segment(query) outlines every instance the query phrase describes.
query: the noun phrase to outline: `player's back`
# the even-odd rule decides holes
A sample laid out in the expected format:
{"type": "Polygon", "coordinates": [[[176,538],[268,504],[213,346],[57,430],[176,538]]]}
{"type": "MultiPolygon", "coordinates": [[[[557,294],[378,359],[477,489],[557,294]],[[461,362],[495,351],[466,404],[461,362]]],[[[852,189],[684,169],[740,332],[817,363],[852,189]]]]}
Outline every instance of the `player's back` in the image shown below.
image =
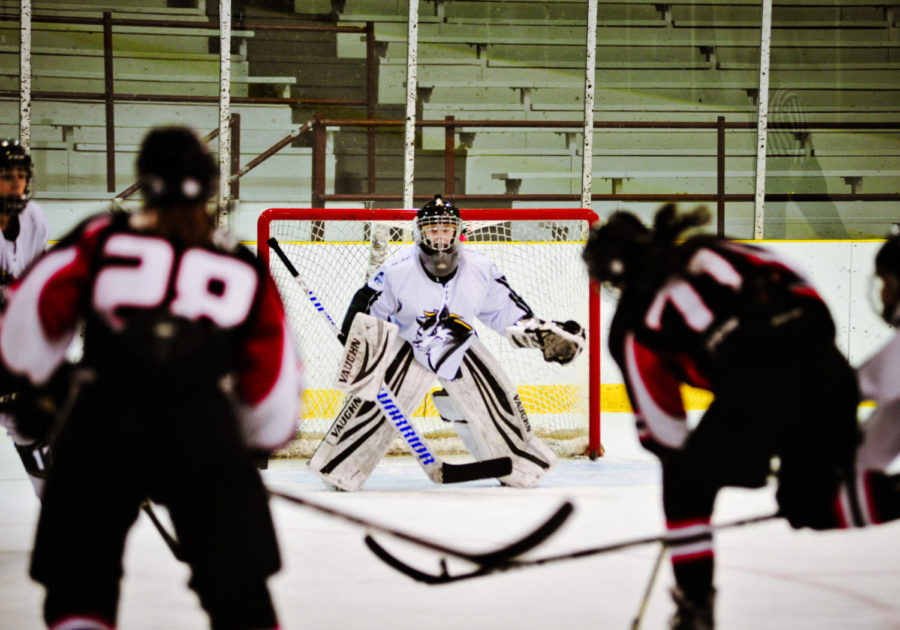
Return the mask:
{"type": "Polygon", "coordinates": [[[670,252],[666,260],[648,264],[642,277],[625,290],[610,331],[610,348],[617,360],[622,359],[624,336],[630,329],[642,345],[670,356],[673,362],[684,366],[682,378],[699,386],[707,386],[717,370],[732,364],[731,359],[780,348],[786,340],[790,345],[833,338],[834,325],[826,306],[800,270],[791,263],[762,248],[717,238],[703,236],[690,239],[670,252]]]}
{"type": "Polygon", "coordinates": [[[208,386],[238,365],[241,335],[255,311],[261,280],[260,268],[249,250],[219,235],[203,245],[187,245],[142,228],[133,215],[113,215],[98,227],[87,227],[76,244],[89,268],[85,295],[89,303],[83,305],[85,320],[84,362],[97,370],[100,379],[120,381],[132,387],[153,386],[179,389],[208,386]]]}

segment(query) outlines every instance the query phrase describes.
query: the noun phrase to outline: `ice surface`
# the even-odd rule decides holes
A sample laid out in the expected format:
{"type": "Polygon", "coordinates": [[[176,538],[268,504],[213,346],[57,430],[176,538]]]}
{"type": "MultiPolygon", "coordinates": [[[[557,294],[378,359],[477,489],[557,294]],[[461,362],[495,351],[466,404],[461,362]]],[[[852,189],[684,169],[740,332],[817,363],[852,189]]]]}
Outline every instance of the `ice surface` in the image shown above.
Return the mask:
{"type": "MultiPolygon", "coordinates": [[[[630,628],[659,547],[650,546],[442,586],[421,585],[390,569],[365,549],[361,528],[274,498],[272,502],[285,568],[270,581],[283,628],[311,630],[500,629],[530,630],[630,628]]],[[[597,461],[565,460],[533,490],[505,488],[490,480],[443,487],[431,483],[410,458],[391,458],[380,465],[360,493],[329,492],[301,461],[275,461],[263,475],[269,484],[413,533],[476,551],[492,548],[528,531],[565,499],[573,500],[577,510],[561,531],[531,555],[561,552],[662,532],[659,469],[654,458],[639,449],[628,415],[604,415],[605,456],[597,461]]],[[[722,532],[717,538],[718,627],[722,630],[900,630],[900,525],[831,533],[795,532],[780,520],[722,532]]],[[[171,630],[209,627],[195,597],[186,587],[188,569],[175,561],[147,518],[142,515],[128,540],[119,630],[171,630]]],[[[0,629],[41,629],[42,589],[27,577],[28,556],[39,506],[9,439],[0,437],[0,629]]],[[[774,511],[773,490],[769,488],[757,491],[725,490],[716,505],[716,522],[774,511]]],[[[663,629],[670,611],[671,572],[667,562],[654,589],[642,628],[663,629]]],[[[382,536],[379,540],[403,558],[431,571],[438,567],[435,556],[382,536]]],[[[450,569],[466,567],[450,562],[450,569]]]]}

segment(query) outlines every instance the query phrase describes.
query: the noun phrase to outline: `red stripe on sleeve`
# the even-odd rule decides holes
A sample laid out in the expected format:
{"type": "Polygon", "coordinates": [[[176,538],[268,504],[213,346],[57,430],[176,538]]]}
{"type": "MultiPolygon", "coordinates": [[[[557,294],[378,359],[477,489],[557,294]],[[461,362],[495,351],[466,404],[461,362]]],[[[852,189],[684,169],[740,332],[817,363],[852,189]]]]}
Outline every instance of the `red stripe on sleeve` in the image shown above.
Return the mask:
{"type": "Polygon", "coordinates": [[[61,269],[49,279],[41,290],[37,307],[39,320],[43,330],[48,339],[57,340],[74,328],[79,314],[80,298],[89,280],[91,263],[98,249],[100,230],[109,223],[108,218],[102,217],[88,226],[81,240],[75,246],[77,253],[71,264],[61,269]]]}
{"type": "Polygon", "coordinates": [[[648,392],[659,407],[669,415],[676,418],[684,417],[685,413],[680,390],[680,382],[667,367],[659,356],[647,347],[635,340],[634,345],[634,354],[640,376],[648,392]]]}
{"type": "Polygon", "coordinates": [[[242,399],[253,406],[266,398],[278,381],[281,371],[284,341],[284,311],[275,286],[270,276],[266,273],[261,293],[261,301],[259,311],[244,349],[244,355],[238,375],[238,389],[242,399]]]}

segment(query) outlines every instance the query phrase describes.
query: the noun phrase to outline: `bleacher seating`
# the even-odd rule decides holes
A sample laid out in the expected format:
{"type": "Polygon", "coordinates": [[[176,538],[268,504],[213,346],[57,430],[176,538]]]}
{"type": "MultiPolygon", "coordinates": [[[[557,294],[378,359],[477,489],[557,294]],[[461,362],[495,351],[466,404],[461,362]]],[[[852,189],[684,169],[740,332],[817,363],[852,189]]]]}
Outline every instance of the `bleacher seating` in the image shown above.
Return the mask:
{"type": "MultiPolygon", "coordinates": [[[[419,2],[417,86],[423,119],[453,117],[457,120],[570,120],[573,128],[517,129],[470,126],[458,130],[458,148],[465,153],[467,193],[580,193],[586,4],[582,2],[521,0],[512,1],[419,2]]],[[[900,131],[804,130],[817,122],[900,122],[900,75],[898,71],[897,2],[854,0],[775,0],[772,19],[770,90],[770,121],[798,123],[795,133],[770,129],[768,191],[801,193],[900,192],[900,131]]],[[[715,121],[720,114],[729,121],[753,122],[757,112],[761,7],[757,0],[679,0],[663,3],[647,0],[599,2],[598,11],[594,120],[624,121],[715,121]]],[[[594,193],[716,192],[716,135],[714,130],[598,129],[593,140],[594,193]]],[[[379,101],[405,103],[406,49],[405,2],[348,0],[340,3],[342,24],[372,19],[384,52],[380,66],[379,101]]],[[[753,192],[756,134],[752,129],[726,132],[727,192],[753,192]]],[[[846,204],[849,213],[876,212],[874,234],[882,232],[889,212],[880,204],[846,204]]],[[[427,128],[421,131],[422,147],[435,150],[444,146],[443,129],[427,128]]],[[[864,227],[871,217],[854,217],[864,227]]]]}
{"type": "MultiPolygon", "coordinates": [[[[573,128],[517,129],[468,126],[457,131],[457,193],[579,193],[586,3],[572,0],[419,0],[418,115],[427,120],[570,120],[573,128]]],[[[598,8],[594,117],[602,121],[727,121],[753,122],[757,113],[760,3],[756,0],[600,0],[598,8]]],[[[800,110],[804,122],[900,122],[900,5],[894,0],[774,0],[771,52],[770,121],[791,121],[800,110]]],[[[233,25],[232,94],[357,99],[364,95],[366,41],[362,33],[305,34],[244,29],[242,14],[233,25]]],[[[768,185],[771,192],[900,192],[900,130],[803,130],[772,131],[768,185]]],[[[600,129],[594,133],[594,192],[715,192],[715,130],[600,129]]],[[[115,92],[216,96],[219,60],[215,30],[115,26],[115,92]]],[[[34,141],[42,192],[103,197],[105,186],[105,128],[102,102],[50,103],[34,102],[34,141]]],[[[406,95],[407,0],[294,0],[294,15],[344,25],[374,24],[378,68],[377,117],[401,118],[406,95]]],[[[79,26],[34,22],[33,90],[103,92],[102,34],[100,25],[79,26]]],[[[219,126],[215,104],[182,105],[120,102],[116,104],[117,188],[128,186],[135,147],[147,126],[164,122],[188,122],[205,133],[219,126]]],[[[301,140],[247,175],[241,182],[241,210],[271,201],[310,203],[310,151],[301,140]]],[[[175,21],[214,21],[216,9],[202,0],[190,2],[82,0],[61,3],[35,0],[34,15],[98,17],[105,10],[127,18],[162,17],[175,21]]],[[[362,107],[242,106],[241,163],[247,161],[317,113],[340,117],[363,117],[362,107]]],[[[365,131],[350,127],[329,130],[328,192],[361,192],[367,189],[365,131]]],[[[756,138],[753,129],[726,132],[727,192],[752,192],[756,138]]],[[[434,127],[418,132],[417,192],[441,184],[444,130],[434,127]]],[[[378,132],[376,173],[380,193],[400,190],[402,170],[401,131],[378,132]]],[[[17,22],[0,22],[0,90],[18,88],[17,22]]],[[[878,234],[884,226],[870,204],[849,203],[839,206],[878,234]]],[[[17,103],[0,100],[0,130],[15,134],[17,103]]],[[[0,11],[15,14],[19,3],[2,0],[0,11]]],[[[747,207],[734,205],[735,216],[746,217],[747,207]]]]}
{"type": "MultiPolygon", "coordinates": [[[[103,32],[100,24],[53,23],[39,18],[54,17],[98,18],[107,10],[117,19],[166,20],[173,27],[151,27],[119,24],[113,26],[114,91],[118,94],[218,97],[219,88],[218,28],[174,26],[180,22],[215,22],[215,16],[207,16],[205,1],[199,0],[191,8],[162,0],[119,2],[96,0],[60,3],[38,0],[33,6],[32,37],[32,92],[104,92],[103,32]]],[[[37,196],[47,211],[56,237],[86,214],[106,207],[112,194],[106,191],[106,126],[103,101],[65,101],[36,98],[32,104],[32,149],[36,162],[37,196]]],[[[134,162],[140,141],[150,126],[165,124],[189,124],[205,134],[218,128],[218,106],[214,100],[208,103],[133,102],[125,100],[115,103],[116,192],[123,190],[134,182],[134,162]]],[[[270,201],[308,203],[310,193],[311,149],[299,146],[286,148],[247,174],[241,182],[241,196],[251,207],[256,201],[267,207],[270,201]]],[[[232,111],[241,115],[240,164],[245,164],[296,128],[289,105],[232,105],[232,111]]],[[[298,82],[296,75],[260,75],[252,70],[248,57],[248,44],[257,33],[237,26],[232,30],[231,96],[248,96],[261,87],[271,96],[290,96],[290,87],[298,82]]],[[[15,90],[19,84],[18,53],[18,21],[0,21],[0,89],[15,90]]],[[[11,99],[0,100],[0,132],[5,136],[17,136],[18,103],[11,99]]],[[[19,8],[17,3],[0,11],[16,16],[19,8]]],[[[252,229],[244,229],[242,236],[252,238],[252,229]]],[[[233,217],[236,222],[248,224],[242,217],[233,217]]]]}

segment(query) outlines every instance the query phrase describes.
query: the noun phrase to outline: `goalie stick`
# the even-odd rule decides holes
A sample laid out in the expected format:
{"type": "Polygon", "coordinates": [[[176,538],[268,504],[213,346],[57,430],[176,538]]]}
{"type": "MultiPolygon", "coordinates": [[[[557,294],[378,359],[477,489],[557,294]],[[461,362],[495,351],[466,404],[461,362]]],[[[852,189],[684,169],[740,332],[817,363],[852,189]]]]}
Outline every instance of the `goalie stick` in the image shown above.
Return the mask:
{"type": "MultiPolygon", "coordinates": [[[[434,573],[423,571],[404,562],[389,552],[369,534],[365,538],[365,543],[377,557],[396,570],[417,581],[432,585],[452,583],[513,570],[529,568],[611,552],[646,544],[657,543],[668,544],[668,534],[662,534],[559,554],[529,559],[518,560],[512,556],[489,563],[477,563],[480,567],[467,572],[452,574],[448,573],[445,559],[440,558],[440,573],[434,573]]],[[[732,521],[711,527],[713,531],[738,527],[782,517],[779,513],[774,513],[732,521]]],[[[525,552],[521,550],[518,555],[525,552]]]]}
{"type": "Polygon", "coordinates": [[[524,553],[540,544],[557,531],[575,510],[573,504],[567,501],[560,505],[547,519],[526,535],[506,545],[487,552],[468,552],[384,525],[310,500],[300,496],[269,488],[270,494],[288,501],[361,526],[369,530],[374,530],[404,541],[439,553],[468,561],[481,566],[492,566],[524,553]]]}
{"type": "MultiPolygon", "coordinates": [[[[427,444],[405,417],[389,389],[383,384],[379,390],[376,400],[383,413],[417,456],[415,458],[431,481],[444,484],[455,483],[484,479],[502,477],[512,472],[512,460],[508,457],[503,457],[467,463],[453,464],[441,461],[436,455],[428,452],[427,444]]],[[[274,251],[285,267],[307,296],[314,308],[324,316],[336,338],[341,330],[282,249],[276,239],[272,237],[266,243],[274,251]]]]}

